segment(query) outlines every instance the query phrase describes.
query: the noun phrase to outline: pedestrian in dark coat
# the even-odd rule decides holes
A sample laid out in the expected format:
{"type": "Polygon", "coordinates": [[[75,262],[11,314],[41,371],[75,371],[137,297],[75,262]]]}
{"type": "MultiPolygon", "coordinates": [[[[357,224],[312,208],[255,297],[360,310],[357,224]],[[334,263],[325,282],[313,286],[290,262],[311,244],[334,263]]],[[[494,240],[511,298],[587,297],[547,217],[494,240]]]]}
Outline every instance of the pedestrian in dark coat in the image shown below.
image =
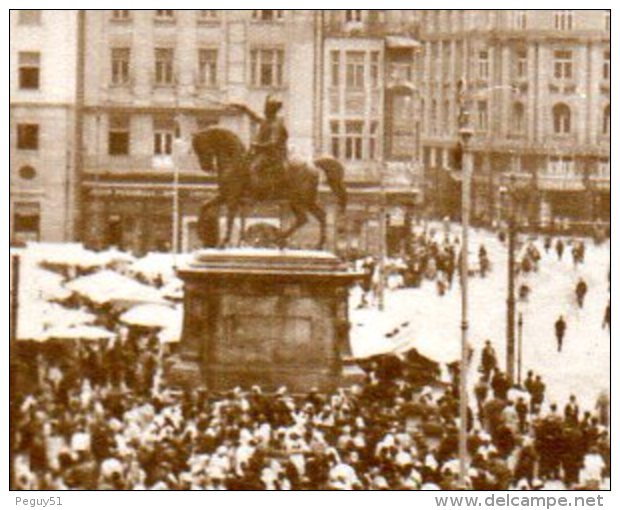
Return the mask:
{"type": "Polygon", "coordinates": [[[569,401],[565,407],[564,412],[564,416],[565,422],[568,426],[575,427],[579,424],[579,407],[577,403],[575,395],[571,395],[569,401]]]}
{"type": "Polygon", "coordinates": [[[562,261],[562,258],[564,250],[564,244],[562,240],[563,239],[558,239],[556,243],[556,251],[558,258],[558,260],[562,261]]]}
{"type": "Polygon", "coordinates": [[[489,386],[487,381],[483,374],[475,386],[474,391],[478,407],[478,414],[480,418],[483,413],[483,406],[488,396],[489,386]]]}
{"type": "Polygon", "coordinates": [[[532,370],[528,370],[527,376],[524,382],[524,387],[527,392],[531,394],[532,394],[532,388],[535,380],[534,378],[534,374],[532,370]]]}
{"type": "Polygon", "coordinates": [[[544,400],[546,387],[541,378],[541,376],[536,376],[536,378],[532,385],[531,398],[531,409],[533,413],[539,411],[541,407],[544,400]]]}
{"type": "Polygon", "coordinates": [[[515,405],[515,409],[517,414],[519,426],[519,432],[524,435],[527,431],[527,421],[528,407],[523,397],[519,397],[515,405]]]}
{"type": "Polygon", "coordinates": [[[587,283],[582,279],[584,278],[580,278],[577,284],[575,289],[578,305],[581,308],[583,308],[584,300],[586,294],[588,290],[588,288],[587,283]]]}
{"type": "Polygon", "coordinates": [[[563,341],[565,334],[567,326],[564,318],[561,314],[555,323],[555,334],[557,342],[557,348],[558,352],[562,352],[563,341]]]}
{"type": "Polygon", "coordinates": [[[537,458],[536,451],[530,439],[521,449],[518,456],[516,465],[514,478],[517,480],[526,479],[531,487],[533,483],[537,458]]]}
{"type": "Polygon", "coordinates": [[[510,388],[510,384],[506,375],[500,371],[496,370],[492,380],[491,385],[493,389],[495,398],[506,400],[508,391],[510,388]]]}
{"type": "Polygon", "coordinates": [[[603,329],[610,329],[611,312],[610,309],[610,303],[609,300],[605,310],[602,326],[603,329]]]}
{"type": "Polygon", "coordinates": [[[497,357],[494,349],[490,341],[491,340],[485,340],[485,345],[482,351],[481,358],[481,364],[482,372],[486,380],[488,380],[492,371],[497,368],[497,357]]]}

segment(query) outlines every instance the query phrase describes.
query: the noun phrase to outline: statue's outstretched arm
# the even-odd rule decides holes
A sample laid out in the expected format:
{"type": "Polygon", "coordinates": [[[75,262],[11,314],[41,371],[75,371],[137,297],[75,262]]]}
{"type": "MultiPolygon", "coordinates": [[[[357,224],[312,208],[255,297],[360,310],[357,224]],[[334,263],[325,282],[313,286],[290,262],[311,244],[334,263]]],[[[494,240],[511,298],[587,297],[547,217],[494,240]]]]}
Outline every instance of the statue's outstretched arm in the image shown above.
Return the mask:
{"type": "Polygon", "coordinates": [[[229,103],[229,106],[242,112],[248,115],[254,122],[259,123],[263,122],[263,117],[258,114],[246,105],[239,103],[229,103]]]}

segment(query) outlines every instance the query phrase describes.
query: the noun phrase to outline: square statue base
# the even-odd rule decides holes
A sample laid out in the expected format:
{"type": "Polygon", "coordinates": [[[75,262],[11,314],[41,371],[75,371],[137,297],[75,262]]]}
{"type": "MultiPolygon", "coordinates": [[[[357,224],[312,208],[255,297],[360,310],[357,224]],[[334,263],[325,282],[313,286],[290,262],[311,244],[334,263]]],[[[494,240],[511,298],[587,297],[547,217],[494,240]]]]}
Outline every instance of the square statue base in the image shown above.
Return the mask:
{"type": "Polygon", "coordinates": [[[314,387],[327,392],[343,383],[343,361],[350,357],[348,310],[348,288],[362,275],[348,271],[338,258],[330,253],[292,250],[240,249],[236,250],[204,250],[197,252],[192,263],[178,272],[185,283],[183,332],[178,357],[167,376],[171,383],[183,386],[204,385],[215,391],[258,385],[267,391],[283,386],[294,392],[305,392],[314,387]]]}

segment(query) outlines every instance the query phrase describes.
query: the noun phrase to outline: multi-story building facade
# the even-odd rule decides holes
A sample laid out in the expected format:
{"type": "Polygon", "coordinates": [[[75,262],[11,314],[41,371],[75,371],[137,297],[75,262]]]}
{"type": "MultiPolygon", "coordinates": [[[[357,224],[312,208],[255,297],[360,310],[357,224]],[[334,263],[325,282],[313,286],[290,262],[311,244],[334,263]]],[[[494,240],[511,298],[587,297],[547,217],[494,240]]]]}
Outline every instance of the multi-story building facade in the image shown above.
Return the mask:
{"type": "MultiPolygon", "coordinates": [[[[330,192],[322,185],[321,200],[328,210],[328,247],[344,251],[378,251],[383,233],[394,249],[403,245],[412,218],[421,214],[456,217],[460,206],[457,83],[467,83],[466,100],[475,130],[471,146],[474,161],[473,216],[482,223],[500,220],[507,214],[507,174],[513,174],[529,200],[518,201],[520,215],[535,224],[559,217],[590,220],[609,219],[610,20],[608,11],[433,11],[347,10],[323,11],[108,10],[96,11],[16,11],[11,16],[11,175],[12,231],[16,239],[81,240],[94,247],[115,245],[138,252],[169,249],[177,243],[184,251],[197,247],[196,225],[199,207],[216,193],[215,174],[202,172],[194,155],[172,158],[174,142],[215,123],[233,129],[248,144],[256,126],[229,103],[244,103],[259,113],[268,94],[274,93],[282,98],[292,154],[305,160],[328,153],[343,161],[350,198],[346,216],[340,217],[330,192]]],[[[275,203],[253,209],[249,222],[283,223],[291,220],[285,208],[275,203]]],[[[294,240],[296,246],[311,245],[317,228],[312,221],[294,240]]]]}
{"type": "Polygon", "coordinates": [[[585,221],[610,220],[610,11],[524,11],[459,11],[437,10],[421,12],[421,37],[424,42],[424,62],[420,74],[424,100],[423,141],[428,195],[433,197],[434,210],[437,215],[458,215],[458,164],[457,83],[463,78],[467,86],[465,103],[470,112],[474,134],[471,144],[474,161],[473,192],[474,215],[477,220],[491,222],[507,215],[507,174],[514,174],[515,185],[528,200],[518,200],[518,216],[537,224],[561,218],[585,221]]]}
{"type": "MultiPolygon", "coordinates": [[[[351,196],[349,213],[339,221],[334,200],[325,188],[320,201],[326,206],[330,248],[371,250],[377,242],[378,216],[385,196],[394,229],[404,228],[405,212],[420,200],[419,124],[415,122],[415,106],[418,99],[413,76],[419,44],[412,37],[415,26],[412,12],[400,13],[357,11],[132,11],[86,11],[86,62],[84,116],[85,159],[82,180],[83,222],[84,239],[93,246],[115,244],[138,252],[172,247],[174,177],[173,140],[179,135],[184,138],[211,124],[220,124],[237,132],[249,143],[253,127],[247,117],[226,105],[232,102],[243,103],[260,112],[267,94],[275,93],[284,100],[284,118],[289,130],[291,153],[306,160],[329,152],[344,163],[351,196]]],[[[179,167],[179,244],[185,251],[198,246],[195,230],[200,205],[215,194],[215,176],[201,172],[195,157],[184,158],[179,167]]],[[[289,222],[285,208],[272,204],[255,208],[252,221],[289,222]]],[[[299,246],[314,244],[316,234],[312,221],[293,242],[299,246]]]]}
{"type": "MultiPolygon", "coordinates": [[[[284,116],[290,131],[290,144],[298,155],[312,156],[316,117],[313,107],[315,94],[314,79],[316,55],[315,13],[311,11],[113,10],[109,11],[86,11],[86,24],[89,35],[85,51],[89,66],[86,74],[84,116],[85,161],[82,185],[82,198],[84,205],[83,230],[85,241],[94,246],[114,244],[139,252],[170,249],[172,245],[174,180],[173,141],[177,136],[189,141],[192,134],[212,124],[219,124],[240,133],[245,143],[249,141],[252,129],[249,118],[226,105],[232,102],[243,103],[260,113],[267,94],[276,93],[285,103],[284,116]]],[[[179,213],[178,243],[186,251],[199,245],[195,230],[200,205],[216,193],[215,175],[202,172],[194,156],[175,159],[178,171],[179,213]]],[[[270,206],[255,213],[268,221],[279,218],[280,207],[270,206]]]]}
{"type": "Polygon", "coordinates": [[[10,158],[11,242],[18,243],[35,240],[56,242],[72,240],[74,234],[73,230],[76,213],[76,160],[78,156],[75,145],[77,96],[79,87],[77,50],[79,35],[79,12],[72,10],[15,10],[11,12],[10,65],[10,158]]]}
{"type": "Polygon", "coordinates": [[[351,204],[338,235],[340,249],[347,251],[359,249],[378,252],[383,234],[387,235],[391,249],[398,249],[408,232],[411,218],[422,203],[422,165],[419,157],[420,130],[419,92],[416,86],[417,77],[415,73],[422,45],[416,40],[417,26],[415,11],[351,10],[336,10],[322,12],[320,30],[323,58],[321,100],[319,104],[321,122],[317,145],[345,163],[351,204]],[[385,221],[387,228],[384,234],[379,221],[385,221]],[[387,220],[381,220],[384,213],[387,220]]]}

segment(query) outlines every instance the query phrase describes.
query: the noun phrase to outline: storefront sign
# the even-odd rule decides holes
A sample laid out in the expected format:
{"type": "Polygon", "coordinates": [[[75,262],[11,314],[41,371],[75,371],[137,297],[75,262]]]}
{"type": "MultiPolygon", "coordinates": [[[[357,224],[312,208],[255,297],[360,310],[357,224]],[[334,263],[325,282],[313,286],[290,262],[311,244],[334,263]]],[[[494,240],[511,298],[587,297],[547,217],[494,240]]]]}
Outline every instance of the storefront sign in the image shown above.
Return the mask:
{"type": "MultiPolygon", "coordinates": [[[[101,188],[96,187],[89,190],[89,195],[93,197],[120,197],[151,198],[173,198],[173,190],[165,188],[160,189],[146,188],[109,188],[111,187],[101,188]]],[[[189,190],[179,189],[179,195],[183,197],[197,200],[205,200],[211,196],[212,192],[208,190],[189,190]]]]}

